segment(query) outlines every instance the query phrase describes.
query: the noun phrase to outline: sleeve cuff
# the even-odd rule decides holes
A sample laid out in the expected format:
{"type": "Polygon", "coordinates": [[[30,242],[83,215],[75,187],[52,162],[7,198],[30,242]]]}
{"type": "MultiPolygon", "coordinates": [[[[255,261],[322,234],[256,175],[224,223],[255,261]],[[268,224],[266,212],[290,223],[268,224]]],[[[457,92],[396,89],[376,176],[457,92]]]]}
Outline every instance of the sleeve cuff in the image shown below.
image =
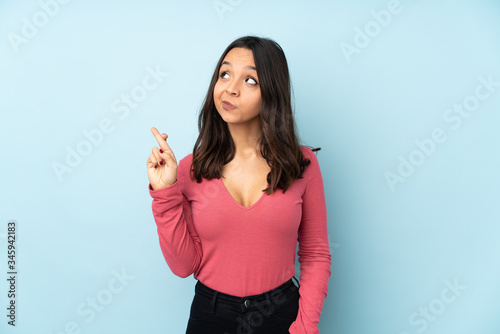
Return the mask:
{"type": "Polygon", "coordinates": [[[151,197],[156,198],[164,198],[171,197],[172,192],[179,191],[178,178],[173,184],[167,187],[161,189],[155,190],[154,191],[152,187],[150,182],[148,185],[148,189],[151,197]]]}

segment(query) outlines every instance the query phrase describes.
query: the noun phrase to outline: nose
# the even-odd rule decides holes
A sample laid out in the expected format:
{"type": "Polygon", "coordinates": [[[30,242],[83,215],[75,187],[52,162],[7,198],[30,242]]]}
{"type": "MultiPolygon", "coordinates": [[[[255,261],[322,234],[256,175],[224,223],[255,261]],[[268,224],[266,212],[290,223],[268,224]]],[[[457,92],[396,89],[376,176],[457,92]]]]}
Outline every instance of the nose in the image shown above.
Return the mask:
{"type": "Polygon", "coordinates": [[[226,90],[225,88],[227,94],[236,96],[239,94],[239,90],[238,83],[237,84],[236,80],[231,80],[228,84],[227,82],[226,90]]]}

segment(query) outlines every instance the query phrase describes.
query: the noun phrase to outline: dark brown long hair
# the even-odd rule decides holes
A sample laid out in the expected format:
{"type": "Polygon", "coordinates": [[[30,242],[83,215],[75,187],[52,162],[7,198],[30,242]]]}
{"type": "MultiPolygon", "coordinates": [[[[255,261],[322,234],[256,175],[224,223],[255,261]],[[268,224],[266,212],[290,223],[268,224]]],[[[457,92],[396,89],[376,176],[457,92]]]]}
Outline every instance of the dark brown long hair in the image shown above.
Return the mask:
{"type": "MultiPolygon", "coordinates": [[[[255,63],[261,91],[261,104],[259,120],[261,125],[262,135],[259,141],[260,153],[266,160],[271,169],[267,176],[268,187],[263,190],[269,195],[273,193],[277,187],[282,188],[284,193],[295,179],[301,178],[306,166],[310,165],[310,160],[304,158],[300,148],[291,103],[291,85],[288,67],[285,55],[281,47],[274,40],[253,36],[244,36],[233,41],[225,50],[218,61],[199,115],[198,122],[199,135],[193,149],[193,157],[190,170],[191,180],[196,179],[198,183],[202,182],[202,177],[207,179],[220,178],[223,166],[234,158],[235,146],[226,122],[222,119],[215,106],[213,97],[215,85],[218,79],[221,64],[229,51],[234,48],[245,48],[252,51],[255,63]]],[[[322,148],[311,148],[314,152],[322,148]]]]}

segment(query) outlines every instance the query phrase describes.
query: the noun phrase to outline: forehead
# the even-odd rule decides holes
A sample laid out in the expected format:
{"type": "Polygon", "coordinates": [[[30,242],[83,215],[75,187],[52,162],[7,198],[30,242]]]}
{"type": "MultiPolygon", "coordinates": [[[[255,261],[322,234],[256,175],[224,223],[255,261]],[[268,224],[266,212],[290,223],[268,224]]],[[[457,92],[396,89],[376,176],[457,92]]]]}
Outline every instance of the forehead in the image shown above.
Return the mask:
{"type": "Polygon", "coordinates": [[[241,48],[237,47],[239,48],[234,48],[229,51],[226,55],[223,61],[227,61],[231,63],[231,64],[240,63],[243,65],[251,65],[255,66],[253,54],[251,50],[245,48],[241,48]]]}

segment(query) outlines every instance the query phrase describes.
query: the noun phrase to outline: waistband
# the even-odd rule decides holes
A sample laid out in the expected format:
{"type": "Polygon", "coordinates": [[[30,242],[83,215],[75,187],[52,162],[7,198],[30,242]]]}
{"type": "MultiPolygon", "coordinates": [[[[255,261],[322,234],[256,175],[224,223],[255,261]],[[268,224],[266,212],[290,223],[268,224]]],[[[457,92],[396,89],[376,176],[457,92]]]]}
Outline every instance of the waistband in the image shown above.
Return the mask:
{"type": "Polygon", "coordinates": [[[298,290],[300,286],[298,280],[293,276],[291,279],[279,286],[266,292],[260,294],[242,297],[226,294],[213,289],[205,285],[198,280],[195,287],[195,291],[196,295],[211,301],[213,305],[223,303],[227,307],[241,309],[242,311],[246,311],[260,309],[262,305],[271,303],[280,304],[286,301],[288,297],[298,290]],[[297,281],[297,287],[294,283],[293,280],[297,281]]]}

